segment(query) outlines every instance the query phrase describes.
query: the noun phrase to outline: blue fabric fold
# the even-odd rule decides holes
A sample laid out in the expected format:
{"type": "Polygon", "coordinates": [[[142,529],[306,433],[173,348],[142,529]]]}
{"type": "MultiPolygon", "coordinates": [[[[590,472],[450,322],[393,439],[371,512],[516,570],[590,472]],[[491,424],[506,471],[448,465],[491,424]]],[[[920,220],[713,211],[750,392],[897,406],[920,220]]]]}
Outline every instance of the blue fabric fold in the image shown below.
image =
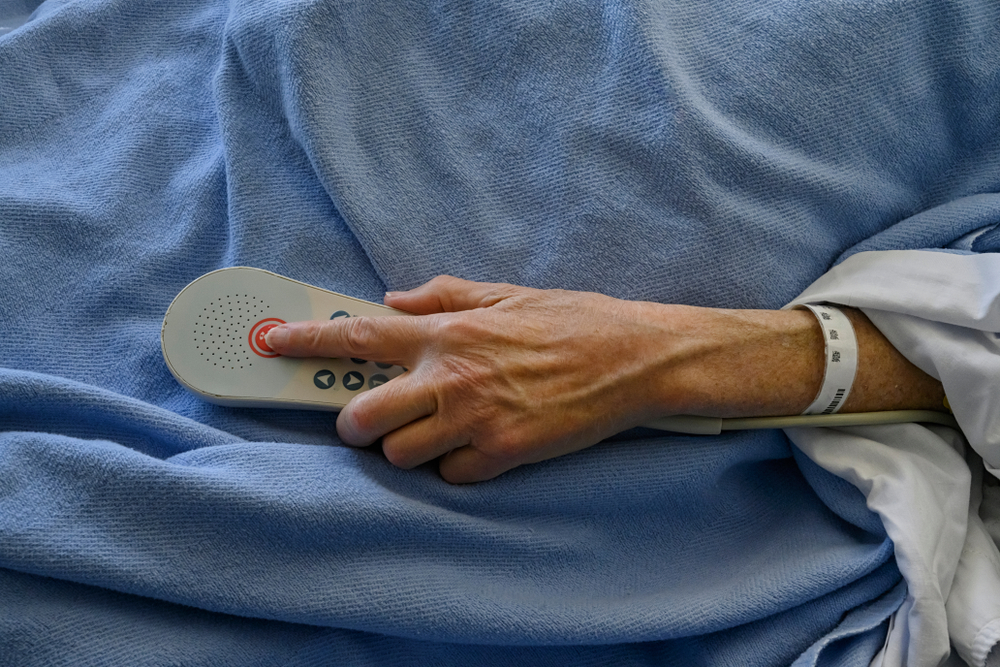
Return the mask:
{"type": "Polygon", "coordinates": [[[852,249],[944,246],[993,220],[1000,177],[997,91],[1000,16],[994,3],[806,2],[341,2],[337,0],[50,0],[0,42],[0,507],[0,654],[8,664],[165,664],[792,664],[867,664],[901,591],[891,543],[855,489],[796,459],[781,432],[736,433],[716,438],[676,437],[636,429],[578,454],[511,471],[490,483],[453,488],[428,467],[397,471],[376,451],[341,447],[327,414],[224,408],[201,402],[174,382],[159,355],[159,325],[170,299],[191,279],[222,266],[251,265],[371,301],[443,273],[543,287],[593,290],[625,298],[726,307],[779,308],[852,249]]]}

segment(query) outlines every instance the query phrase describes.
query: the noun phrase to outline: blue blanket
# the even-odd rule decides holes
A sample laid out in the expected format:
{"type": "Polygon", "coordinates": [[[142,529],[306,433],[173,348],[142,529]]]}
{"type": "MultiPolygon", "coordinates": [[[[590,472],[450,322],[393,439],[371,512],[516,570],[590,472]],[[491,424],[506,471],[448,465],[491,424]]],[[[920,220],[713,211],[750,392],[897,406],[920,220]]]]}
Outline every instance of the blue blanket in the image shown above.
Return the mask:
{"type": "MultiPolygon", "coordinates": [[[[378,452],[340,446],[329,414],[216,407],[200,402],[173,381],[159,354],[159,325],[170,299],[190,280],[217,267],[248,264],[369,300],[447,272],[467,278],[597,291],[625,298],[725,307],[779,308],[846,253],[868,248],[937,247],[1000,218],[1000,9],[995,2],[762,0],[425,2],[384,0],[47,0],[28,22],[0,37],[0,582],[0,664],[254,665],[483,664],[867,665],[905,591],[885,532],[856,489],[816,467],[776,431],[682,438],[638,429],[574,455],[514,470],[489,483],[450,487],[429,467],[397,471],[378,452]]],[[[0,24],[31,9],[19,0],[0,0],[0,24]]]]}

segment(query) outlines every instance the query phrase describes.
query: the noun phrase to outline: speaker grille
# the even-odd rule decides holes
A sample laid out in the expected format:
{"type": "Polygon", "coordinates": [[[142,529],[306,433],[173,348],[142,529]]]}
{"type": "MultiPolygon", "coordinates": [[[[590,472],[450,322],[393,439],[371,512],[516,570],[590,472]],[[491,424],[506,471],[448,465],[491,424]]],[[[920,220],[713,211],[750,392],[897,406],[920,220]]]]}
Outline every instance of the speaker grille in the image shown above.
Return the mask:
{"type": "Polygon", "coordinates": [[[253,323],[258,321],[270,308],[260,297],[244,294],[232,294],[217,298],[207,304],[196,318],[193,332],[196,351],[203,362],[220,370],[237,370],[252,367],[255,356],[247,344],[247,334],[253,323]]]}

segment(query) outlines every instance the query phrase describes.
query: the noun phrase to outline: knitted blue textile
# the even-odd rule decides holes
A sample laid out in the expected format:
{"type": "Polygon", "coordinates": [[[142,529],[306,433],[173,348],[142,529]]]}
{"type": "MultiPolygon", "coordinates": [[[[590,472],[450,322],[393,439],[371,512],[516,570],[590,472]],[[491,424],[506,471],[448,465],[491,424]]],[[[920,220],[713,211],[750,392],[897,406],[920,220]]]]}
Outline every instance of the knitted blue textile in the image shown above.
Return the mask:
{"type": "Polygon", "coordinates": [[[484,484],[450,487],[429,467],[398,471],[376,450],[341,447],[330,414],[223,408],[200,402],[172,380],[159,352],[159,325],[170,300],[190,279],[223,266],[251,265],[370,300],[439,275],[596,291],[625,298],[726,307],[779,308],[845,254],[861,248],[940,247],[978,227],[1000,222],[1000,8],[996,2],[872,0],[475,1],[347,0],[49,0],[18,28],[31,3],[0,0],[0,94],[0,656],[4,665],[526,665],[867,665],[904,591],[884,530],[857,490],[799,457],[779,431],[682,438],[637,429],[577,454],[520,468],[484,484]]]}

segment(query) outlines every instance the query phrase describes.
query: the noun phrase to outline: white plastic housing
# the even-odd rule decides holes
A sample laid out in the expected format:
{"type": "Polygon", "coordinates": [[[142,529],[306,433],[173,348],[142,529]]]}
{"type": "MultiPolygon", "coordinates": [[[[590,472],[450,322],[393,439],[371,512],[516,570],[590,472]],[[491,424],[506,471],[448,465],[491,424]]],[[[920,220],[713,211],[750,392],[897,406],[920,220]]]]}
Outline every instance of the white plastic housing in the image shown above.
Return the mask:
{"type": "Polygon", "coordinates": [[[328,291],[263,270],[245,267],[235,267],[215,271],[198,278],[182,290],[169,306],[162,325],[161,342],[164,358],[172,374],[185,387],[210,402],[223,405],[328,410],[339,410],[356,394],[392,379],[403,372],[402,368],[363,360],[280,357],[267,347],[263,337],[269,325],[300,320],[328,320],[337,317],[362,316],[400,316],[408,313],[328,291]]]}

